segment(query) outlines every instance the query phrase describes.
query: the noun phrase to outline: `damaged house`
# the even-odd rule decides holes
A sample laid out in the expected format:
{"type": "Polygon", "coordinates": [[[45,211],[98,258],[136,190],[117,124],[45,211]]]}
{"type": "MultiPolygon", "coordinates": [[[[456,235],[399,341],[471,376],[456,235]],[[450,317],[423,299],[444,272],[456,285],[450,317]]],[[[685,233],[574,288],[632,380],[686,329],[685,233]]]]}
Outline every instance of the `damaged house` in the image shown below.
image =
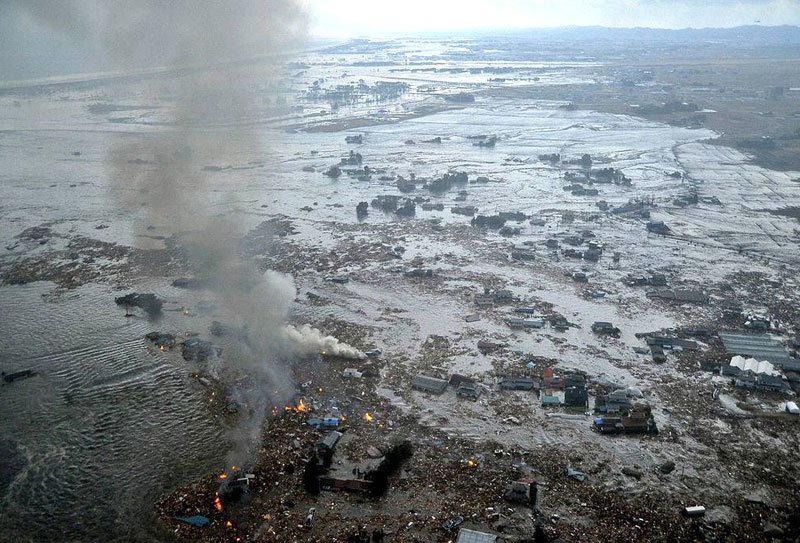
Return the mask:
{"type": "Polygon", "coordinates": [[[505,320],[509,327],[516,329],[539,329],[544,327],[545,321],[542,319],[509,318],[505,320]]]}
{"type": "Polygon", "coordinates": [[[630,411],[632,407],[632,403],[624,391],[616,391],[606,395],[598,396],[595,405],[595,412],[600,413],[626,413],[630,411]]]}
{"type": "Polygon", "coordinates": [[[654,434],[658,433],[654,418],[648,409],[641,411],[631,411],[629,415],[615,416],[604,416],[596,417],[593,421],[593,429],[603,434],[616,434],[620,433],[629,434],[654,434]]]}
{"type": "Polygon", "coordinates": [[[564,390],[564,404],[568,406],[581,407],[588,407],[588,392],[586,388],[586,383],[585,378],[581,375],[570,375],[565,377],[563,382],[564,390]]]}
{"type": "Polygon", "coordinates": [[[422,375],[416,375],[412,381],[412,388],[424,392],[435,394],[440,394],[444,392],[448,385],[448,381],[430,376],[422,375]]]}
{"type": "Polygon", "coordinates": [[[752,373],[751,371],[741,371],[734,381],[735,386],[739,388],[749,389],[768,392],[780,393],[790,391],[788,384],[782,377],[773,375],[752,373]]]}
{"type": "Polygon", "coordinates": [[[502,390],[523,390],[527,391],[535,389],[535,382],[532,378],[524,377],[505,377],[500,381],[499,385],[502,390]]]}
{"type": "Polygon", "coordinates": [[[660,299],[682,303],[708,304],[709,300],[709,297],[700,291],[689,289],[659,289],[645,293],[647,297],[653,299],[660,299]]]}

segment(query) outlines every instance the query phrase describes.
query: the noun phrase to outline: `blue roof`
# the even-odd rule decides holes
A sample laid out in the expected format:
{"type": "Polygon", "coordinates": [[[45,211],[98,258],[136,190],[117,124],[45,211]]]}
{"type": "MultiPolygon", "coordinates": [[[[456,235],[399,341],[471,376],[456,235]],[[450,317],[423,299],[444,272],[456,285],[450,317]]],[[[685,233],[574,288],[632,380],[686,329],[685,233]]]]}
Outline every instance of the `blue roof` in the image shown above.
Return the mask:
{"type": "Polygon", "coordinates": [[[176,520],[181,521],[196,527],[204,527],[210,524],[210,520],[206,517],[201,515],[197,515],[189,517],[175,517],[176,520]]]}

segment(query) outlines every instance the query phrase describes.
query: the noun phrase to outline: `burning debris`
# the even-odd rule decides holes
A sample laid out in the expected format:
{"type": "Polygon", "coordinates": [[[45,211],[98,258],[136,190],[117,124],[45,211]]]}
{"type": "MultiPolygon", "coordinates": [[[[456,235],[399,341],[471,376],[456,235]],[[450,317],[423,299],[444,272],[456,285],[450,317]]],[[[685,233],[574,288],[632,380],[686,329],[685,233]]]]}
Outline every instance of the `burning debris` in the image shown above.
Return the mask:
{"type": "Polygon", "coordinates": [[[176,337],[172,334],[164,332],[149,332],[145,337],[155,345],[160,351],[169,351],[176,345],[176,337]]]}
{"type": "Polygon", "coordinates": [[[288,405],[284,407],[284,410],[289,413],[306,413],[311,412],[309,408],[305,403],[303,398],[300,398],[296,405],[288,405]]]}
{"type": "Polygon", "coordinates": [[[218,511],[222,511],[224,507],[241,504],[245,504],[249,502],[251,494],[250,489],[251,482],[255,479],[255,474],[245,473],[234,466],[228,476],[221,479],[220,489],[215,499],[214,504],[218,511]]]}

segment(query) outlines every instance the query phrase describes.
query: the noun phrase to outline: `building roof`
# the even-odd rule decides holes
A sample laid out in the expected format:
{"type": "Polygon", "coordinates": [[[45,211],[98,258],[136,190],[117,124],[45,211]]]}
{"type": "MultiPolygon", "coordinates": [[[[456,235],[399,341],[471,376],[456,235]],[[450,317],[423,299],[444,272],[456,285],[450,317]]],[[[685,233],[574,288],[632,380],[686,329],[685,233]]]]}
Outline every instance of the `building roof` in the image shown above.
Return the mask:
{"type": "Polygon", "coordinates": [[[412,387],[419,388],[440,393],[444,391],[448,385],[448,381],[424,375],[416,375],[412,381],[412,387]]]}
{"type": "Polygon", "coordinates": [[[613,328],[613,324],[609,322],[603,321],[597,321],[592,324],[592,328],[613,328]]]}
{"type": "Polygon", "coordinates": [[[528,390],[532,389],[536,384],[533,378],[526,377],[503,377],[498,385],[502,388],[522,388],[528,390]]]}
{"type": "Polygon", "coordinates": [[[585,386],[586,380],[584,376],[579,374],[571,374],[573,375],[568,375],[564,377],[564,383],[566,387],[573,387],[578,386],[582,387],[585,386]]]}
{"type": "Polygon", "coordinates": [[[336,445],[343,434],[337,431],[331,431],[319,444],[329,449],[333,449],[336,445]]]}
{"type": "Polygon", "coordinates": [[[588,392],[586,388],[582,387],[569,387],[565,389],[565,397],[588,397],[588,392]]]}
{"type": "Polygon", "coordinates": [[[508,325],[514,327],[519,327],[542,328],[545,323],[543,319],[532,319],[514,318],[510,318],[506,320],[508,325]]]}
{"type": "Polygon", "coordinates": [[[795,359],[789,358],[785,361],[780,363],[781,367],[785,370],[789,370],[800,371],[800,359],[795,359]]]}
{"type": "Polygon", "coordinates": [[[456,543],[495,543],[498,536],[483,532],[462,528],[459,532],[456,543]]]}
{"type": "Polygon", "coordinates": [[[548,394],[544,394],[541,399],[542,405],[561,405],[562,401],[558,396],[548,394]]]}
{"type": "Polygon", "coordinates": [[[770,336],[766,334],[747,334],[731,332],[720,332],[719,335],[727,352],[731,354],[744,355],[769,362],[778,365],[792,367],[792,361],[781,344],[770,336]]]}
{"type": "Polygon", "coordinates": [[[745,370],[758,374],[778,375],[778,372],[774,368],[773,364],[765,360],[763,361],[756,360],[755,358],[747,358],[737,355],[732,358],[730,364],[731,366],[735,366],[744,371],[745,370]]]}
{"type": "Polygon", "coordinates": [[[675,338],[660,336],[654,336],[646,339],[648,345],[669,346],[671,347],[676,346],[680,347],[686,350],[699,350],[699,345],[694,341],[679,338],[675,338]]]}
{"type": "Polygon", "coordinates": [[[688,289],[658,289],[647,293],[647,296],[651,298],[659,298],[681,302],[706,303],[709,301],[709,297],[700,291],[688,289]]]}

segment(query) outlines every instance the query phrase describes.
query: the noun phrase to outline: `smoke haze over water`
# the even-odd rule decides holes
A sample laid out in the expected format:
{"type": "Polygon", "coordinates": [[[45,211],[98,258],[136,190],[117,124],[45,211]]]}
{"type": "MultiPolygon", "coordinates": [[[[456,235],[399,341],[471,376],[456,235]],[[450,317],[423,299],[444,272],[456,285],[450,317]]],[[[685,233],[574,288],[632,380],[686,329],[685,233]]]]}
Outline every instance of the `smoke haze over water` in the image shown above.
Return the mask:
{"type": "Polygon", "coordinates": [[[112,148],[109,161],[114,194],[124,212],[135,212],[134,233],[141,238],[152,224],[176,234],[191,271],[213,292],[218,307],[236,319],[247,336],[225,352],[221,366],[240,376],[233,393],[246,408],[239,411],[243,422],[230,433],[233,446],[227,465],[240,464],[250,456],[270,407],[288,400],[294,389],[283,363],[291,355],[317,353],[329,347],[359,358],[360,353],[310,328],[284,328],[296,293],[292,277],[273,272],[262,273],[255,264],[241,257],[241,242],[247,228],[232,216],[220,216],[215,206],[221,197],[230,199],[236,172],[213,176],[203,169],[205,165],[257,159],[270,163],[269,154],[253,120],[259,104],[254,88],[272,85],[280,78],[280,55],[301,44],[307,19],[294,0],[169,0],[67,0],[56,3],[44,0],[12,0],[15,6],[43,25],[80,41],[91,41],[102,47],[110,63],[119,70],[164,67],[171,75],[160,80],[159,98],[165,91],[169,116],[166,127],[159,127],[112,148]],[[260,57],[258,64],[236,62],[260,57]]]}
{"type": "Polygon", "coordinates": [[[205,65],[234,60],[240,60],[266,54],[274,55],[288,51],[304,42],[307,23],[306,16],[296,0],[135,0],[58,0],[7,0],[6,11],[25,14],[37,24],[48,28],[92,49],[99,45],[105,53],[111,66],[116,69],[167,67],[183,67],[187,65],[205,65]]]}

